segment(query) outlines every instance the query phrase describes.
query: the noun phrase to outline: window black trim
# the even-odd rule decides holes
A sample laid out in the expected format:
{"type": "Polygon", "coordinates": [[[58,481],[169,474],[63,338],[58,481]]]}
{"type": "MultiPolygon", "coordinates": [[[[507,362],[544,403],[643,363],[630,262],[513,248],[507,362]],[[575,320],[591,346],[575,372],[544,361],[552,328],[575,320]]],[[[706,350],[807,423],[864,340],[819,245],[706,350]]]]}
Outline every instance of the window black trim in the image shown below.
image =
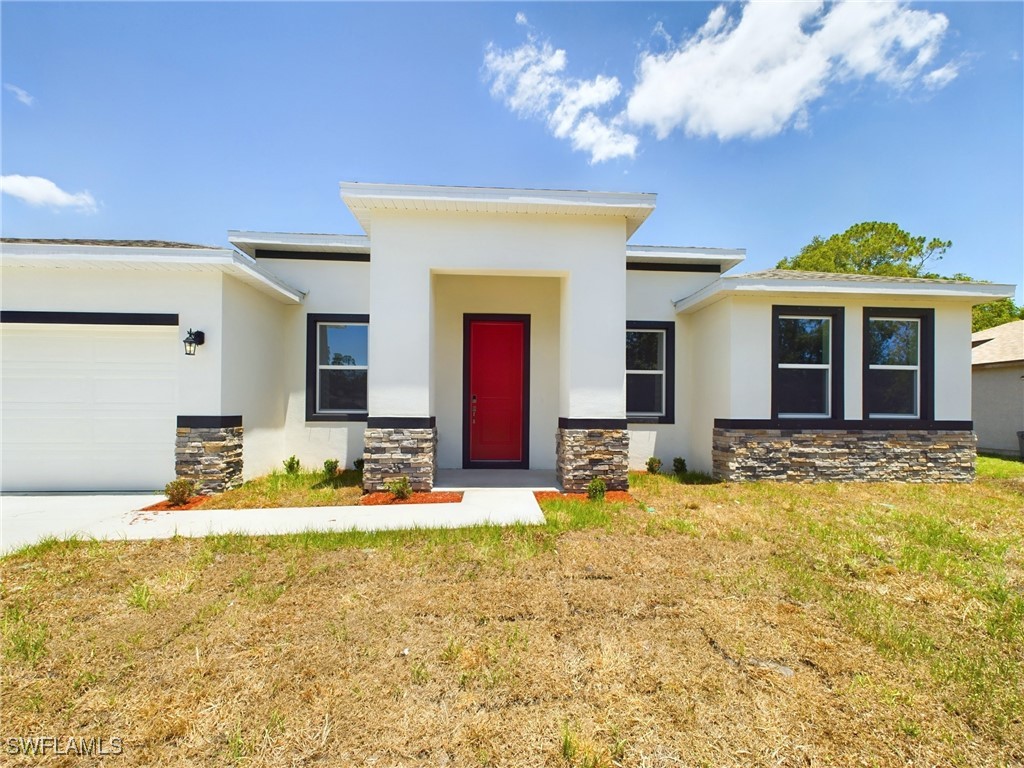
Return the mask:
{"type": "Polygon", "coordinates": [[[0,322],[5,323],[73,324],[78,325],[129,325],[152,326],[177,326],[179,322],[179,315],[169,313],[142,313],[94,312],[34,311],[17,311],[7,310],[0,312],[0,322]]]}
{"type": "Polygon", "coordinates": [[[851,420],[829,419],[784,419],[714,419],[714,427],[726,429],[745,429],[753,430],[766,429],[801,432],[811,430],[860,432],[865,431],[897,431],[901,430],[918,431],[973,431],[973,422],[960,420],[869,419],[851,420]]]}
{"type": "Polygon", "coordinates": [[[628,421],[625,419],[581,418],[576,418],[558,417],[558,428],[563,429],[598,429],[605,430],[620,429],[624,430],[628,428],[628,421]]]}
{"type": "Polygon", "coordinates": [[[305,414],[307,422],[366,422],[367,412],[349,413],[317,413],[316,408],[317,346],[317,323],[369,323],[369,314],[343,314],[309,313],[307,317],[306,374],[306,393],[305,414]]]}
{"type": "Polygon", "coordinates": [[[635,330],[659,330],[665,332],[665,414],[659,417],[631,416],[627,414],[626,422],[632,424],[674,424],[675,378],[675,323],[671,321],[626,321],[626,331],[635,330]]]}
{"type": "Polygon", "coordinates": [[[812,421],[823,425],[829,422],[841,422],[844,418],[844,366],[845,354],[844,307],[833,306],[772,305],[771,391],[771,408],[772,420],[786,424],[812,421]],[[779,337],[779,318],[783,315],[792,315],[810,317],[830,317],[832,327],[830,347],[831,379],[831,405],[829,417],[819,419],[779,417],[779,389],[778,378],[780,350],[779,337]]]}
{"type": "Polygon", "coordinates": [[[897,423],[905,425],[909,428],[921,428],[920,425],[934,422],[934,375],[935,355],[934,308],[890,308],[865,307],[863,311],[862,340],[862,412],[863,420],[868,423],[897,423]],[[869,417],[867,382],[869,378],[868,344],[870,318],[900,318],[902,317],[920,320],[920,355],[919,364],[920,386],[920,401],[919,416],[915,418],[879,418],[873,419],[869,417]]]}
{"type": "Polygon", "coordinates": [[[627,262],[626,267],[627,271],[683,272],[696,273],[713,273],[718,274],[722,272],[720,264],[695,264],[636,262],[627,262]]]}
{"type": "Polygon", "coordinates": [[[255,249],[255,259],[303,260],[326,261],[355,262],[369,262],[371,258],[369,253],[347,252],[292,251],[265,249],[255,249]]]}

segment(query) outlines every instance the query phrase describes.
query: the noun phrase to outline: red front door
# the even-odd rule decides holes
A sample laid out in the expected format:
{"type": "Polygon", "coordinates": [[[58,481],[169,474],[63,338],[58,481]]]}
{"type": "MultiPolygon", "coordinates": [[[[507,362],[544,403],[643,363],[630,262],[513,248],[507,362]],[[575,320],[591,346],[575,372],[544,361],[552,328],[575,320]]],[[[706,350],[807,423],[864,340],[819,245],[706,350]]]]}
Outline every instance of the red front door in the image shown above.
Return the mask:
{"type": "Polygon", "coordinates": [[[520,316],[467,316],[465,320],[465,419],[469,430],[465,430],[464,465],[468,467],[485,466],[528,467],[525,405],[526,401],[528,346],[528,319],[520,316]]]}

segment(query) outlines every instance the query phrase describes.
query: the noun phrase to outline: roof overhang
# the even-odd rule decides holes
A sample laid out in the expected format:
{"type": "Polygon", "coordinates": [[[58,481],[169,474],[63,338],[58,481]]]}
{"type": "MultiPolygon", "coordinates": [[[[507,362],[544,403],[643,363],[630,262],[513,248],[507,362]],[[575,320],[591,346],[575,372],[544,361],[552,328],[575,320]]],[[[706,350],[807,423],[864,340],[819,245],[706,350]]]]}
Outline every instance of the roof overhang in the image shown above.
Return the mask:
{"type": "Polygon", "coordinates": [[[228,230],[228,239],[230,243],[251,257],[256,258],[258,251],[304,253],[370,254],[370,238],[364,235],[288,233],[228,230]]]}
{"type": "Polygon", "coordinates": [[[590,217],[620,217],[626,220],[628,239],[654,210],[657,195],[652,193],[619,193],[567,190],[545,190],[475,187],[434,186],[340,182],[341,198],[368,235],[371,233],[373,216],[376,211],[431,211],[455,213],[520,214],[542,214],[590,217]]]}
{"type": "Polygon", "coordinates": [[[724,272],[741,263],[746,257],[746,249],[732,249],[696,247],[655,246],[643,245],[628,245],[626,249],[626,263],[637,263],[657,265],[717,265],[720,272],[724,272]]]}
{"type": "Polygon", "coordinates": [[[305,293],[288,285],[275,276],[264,270],[250,257],[230,249],[105,246],[73,244],[1,243],[0,248],[3,267],[99,270],[127,269],[141,271],[220,272],[231,276],[282,303],[299,304],[304,300],[305,293]]]}
{"type": "Polygon", "coordinates": [[[1015,296],[1015,287],[1011,285],[956,281],[924,280],[920,282],[875,280],[868,282],[845,280],[840,277],[833,279],[809,280],[805,278],[749,277],[739,275],[720,278],[697,292],[673,302],[677,313],[690,313],[730,296],[774,297],[779,296],[801,297],[862,298],[897,298],[911,300],[925,300],[936,299],[961,301],[974,305],[1015,296]]]}

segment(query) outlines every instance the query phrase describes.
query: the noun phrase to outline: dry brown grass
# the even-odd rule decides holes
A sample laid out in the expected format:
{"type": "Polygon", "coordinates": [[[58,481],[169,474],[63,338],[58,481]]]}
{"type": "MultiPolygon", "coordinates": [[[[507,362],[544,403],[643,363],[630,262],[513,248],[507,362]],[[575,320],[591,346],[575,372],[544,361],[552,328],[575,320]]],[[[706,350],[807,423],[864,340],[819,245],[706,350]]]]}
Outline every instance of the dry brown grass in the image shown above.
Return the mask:
{"type": "Polygon", "coordinates": [[[60,544],[52,542],[0,561],[4,605],[3,738],[37,735],[122,737],[125,750],[117,765],[380,765],[727,766],[1016,765],[1024,761],[1022,716],[1024,572],[1020,551],[1024,485],[1010,476],[965,487],[716,485],[683,487],[666,478],[636,478],[639,508],[550,501],[548,527],[384,534],[60,544]]]}

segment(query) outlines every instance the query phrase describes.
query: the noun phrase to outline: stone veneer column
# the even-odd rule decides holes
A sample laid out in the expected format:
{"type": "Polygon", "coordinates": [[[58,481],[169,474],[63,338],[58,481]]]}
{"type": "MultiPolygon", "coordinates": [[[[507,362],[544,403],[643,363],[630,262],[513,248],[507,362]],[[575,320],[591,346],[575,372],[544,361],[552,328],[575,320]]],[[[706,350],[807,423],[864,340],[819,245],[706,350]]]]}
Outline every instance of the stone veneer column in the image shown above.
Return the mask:
{"type": "Polygon", "coordinates": [[[176,433],[175,458],[175,472],[177,477],[192,480],[196,485],[197,493],[216,493],[236,487],[242,484],[243,450],[243,430],[241,416],[212,417],[198,416],[179,416],[176,433]]]}
{"type": "Polygon", "coordinates": [[[436,471],[437,431],[432,419],[370,419],[364,434],[364,449],[363,490],[367,493],[386,490],[386,483],[405,475],[415,491],[432,491],[436,471]],[[431,426],[418,426],[421,421],[428,422],[431,426]],[[417,426],[402,426],[405,422],[417,426]],[[375,421],[388,426],[374,425],[375,421]]]}
{"type": "Polygon", "coordinates": [[[857,481],[953,482],[972,482],[975,476],[976,437],[972,430],[943,429],[831,430],[797,429],[751,429],[714,427],[713,435],[713,472],[716,477],[734,481],[773,480],[796,482],[857,481]]]}
{"type": "Polygon", "coordinates": [[[614,425],[618,420],[590,420],[560,419],[556,439],[556,472],[558,481],[566,492],[586,492],[588,484],[596,477],[602,478],[608,490],[628,490],[628,454],[629,436],[625,426],[600,426],[604,421],[614,425]],[[588,421],[596,426],[587,426],[588,421]]]}

